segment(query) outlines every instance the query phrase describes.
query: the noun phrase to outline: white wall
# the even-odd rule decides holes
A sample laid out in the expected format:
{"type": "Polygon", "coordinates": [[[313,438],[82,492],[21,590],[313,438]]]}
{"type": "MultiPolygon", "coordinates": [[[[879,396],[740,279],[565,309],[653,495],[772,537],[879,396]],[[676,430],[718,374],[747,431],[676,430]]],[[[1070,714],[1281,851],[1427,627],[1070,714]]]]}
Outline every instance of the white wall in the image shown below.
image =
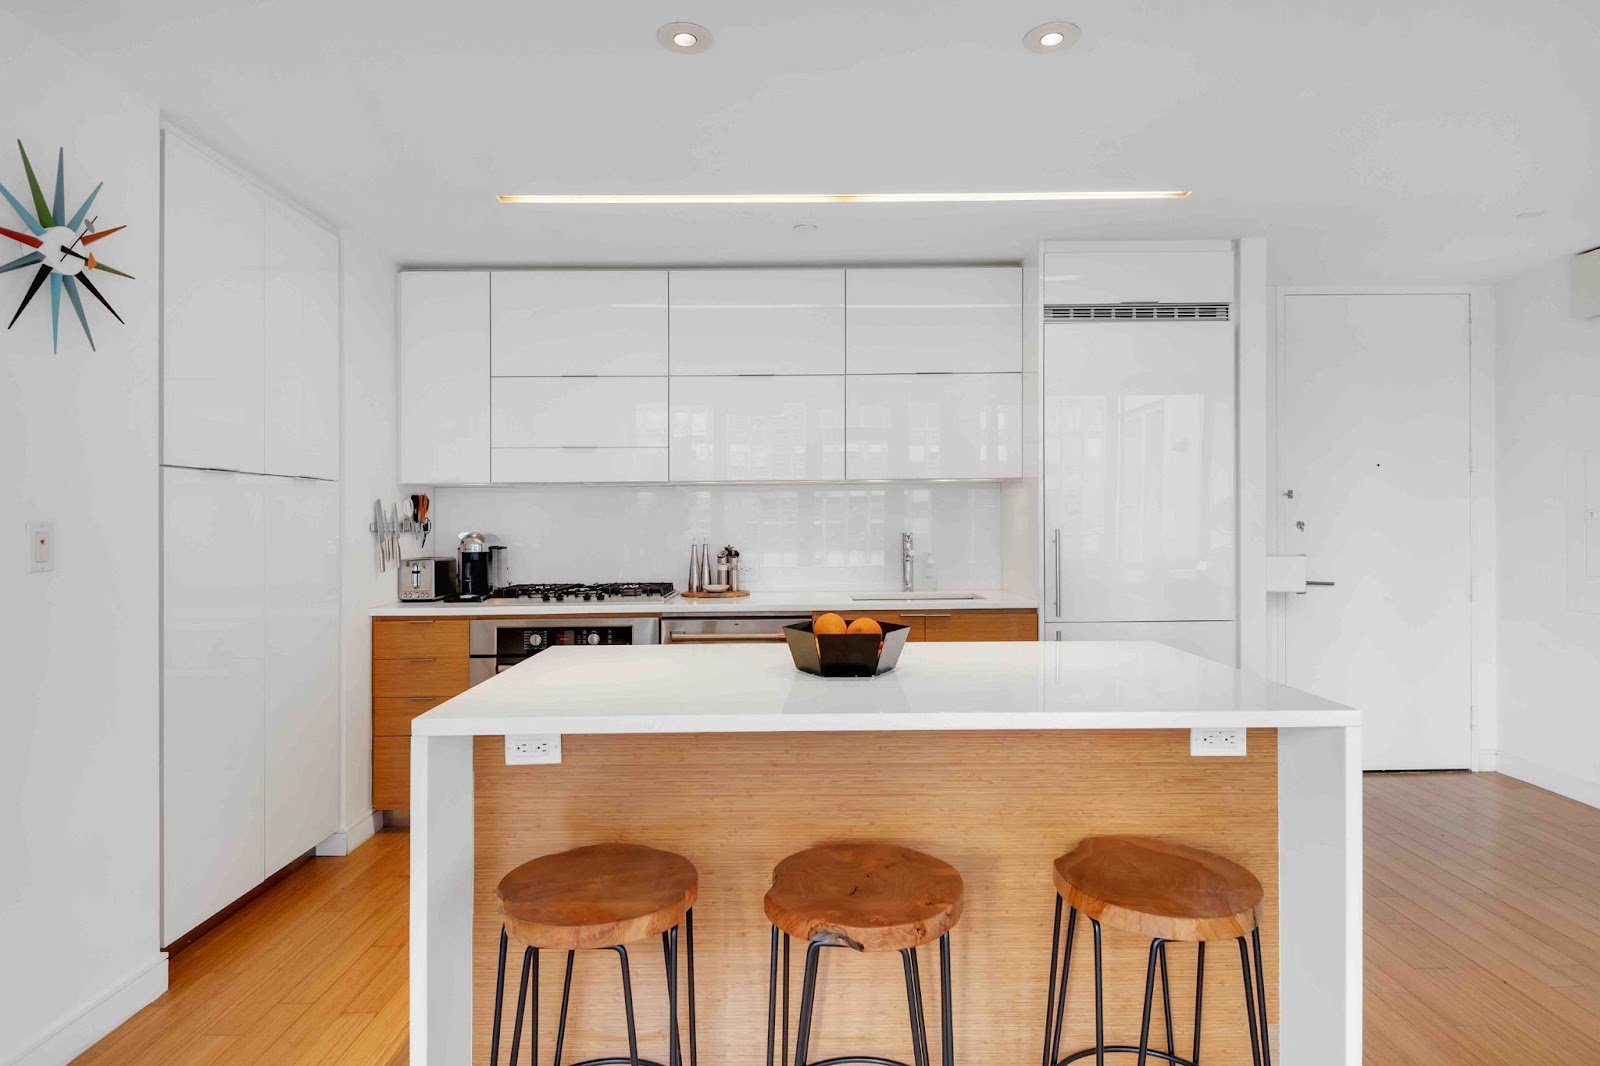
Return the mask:
{"type": "Polygon", "coordinates": [[[342,447],[341,451],[342,579],[341,701],[343,758],[341,818],[345,838],[324,850],[336,852],[358,845],[371,831],[371,629],[367,610],[395,599],[395,574],[379,572],[370,526],[374,498],[392,503],[397,497],[396,279],[396,266],[354,235],[342,234],[342,447]]]}
{"type": "MultiPolygon", "coordinates": [[[[134,281],[96,273],[95,281],[128,323],[121,326],[85,294],[83,298],[99,351],[91,352],[64,297],[60,355],[51,355],[47,286],[10,331],[0,331],[0,574],[7,596],[0,647],[0,676],[5,677],[4,740],[0,744],[0,1056],[0,1062],[62,1063],[166,987],[166,971],[159,940],[159,636],[158,323],[159,149],[157,110],[0,10],[0,99],[5,100],[5,142],[0,145],[0,181],[26,204],[29,199],[13,136],[23,139],[49,197],[55,179],[57,147],[65,147],[69,212],[101,180],[106,184],[94,206],[102,227],[128,225],[95,250],[134,281]],[[40,519],[55,522],[58,559],[53,573],[26,574],[24,524],[40,519]]],[[[0,306],[9,320],[26,289],[32,270],[0,274],[0,306]]],[[[21,230],[10,206],[0,203],[1,225],[21,230]]],[[[24,250],[4,240],[7,262],[24,250]]]]}
{"type": "Polygon", "coordinates": [[[745,486],[559,486],[439,489],[434,495],[438,554],[453,552],[456,532],[471,529],[498,534],[507,545],[508,576],[515,581],[667,580],[684,587],[691,539],[710,538],[715,549],[732,542],[741,552],[749,589],[898,589],[900,585],[900,535],[912,531],[920,561],[932,552],[941,589],[998,588],[1002,582],[1003,509],[1000,483],[917,484],[745,486]]]}
{"type": "Polygon", "coordinates": [[[1499,613],[1499,770],[1600,806],[1600,715],[1596,715],[1596,693],[1600,691],[1600,614],[1568,606],[1569,463],[1573,455],[1600,451],[1600,319],[1581,321],[1571,318],[1565,260],[1542,267],[1498,287],[1498,404],[1497,408],[1499,613]]]}

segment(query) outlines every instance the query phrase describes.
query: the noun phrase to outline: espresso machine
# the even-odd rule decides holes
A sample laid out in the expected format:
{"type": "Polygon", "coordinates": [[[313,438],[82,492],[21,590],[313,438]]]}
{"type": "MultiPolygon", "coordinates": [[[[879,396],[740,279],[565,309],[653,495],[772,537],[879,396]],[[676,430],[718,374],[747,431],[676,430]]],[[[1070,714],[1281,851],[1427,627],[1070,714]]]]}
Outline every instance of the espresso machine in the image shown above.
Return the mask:
{"type": "Polygon", "coordinates": [[[505,548],[495,535],[478,532],[463,532],[458,535],[457,564],[457,594],[454,599],[464,602],[477,602],[488,598],[492,592],[505,584],[503,555],[505,548]]]}

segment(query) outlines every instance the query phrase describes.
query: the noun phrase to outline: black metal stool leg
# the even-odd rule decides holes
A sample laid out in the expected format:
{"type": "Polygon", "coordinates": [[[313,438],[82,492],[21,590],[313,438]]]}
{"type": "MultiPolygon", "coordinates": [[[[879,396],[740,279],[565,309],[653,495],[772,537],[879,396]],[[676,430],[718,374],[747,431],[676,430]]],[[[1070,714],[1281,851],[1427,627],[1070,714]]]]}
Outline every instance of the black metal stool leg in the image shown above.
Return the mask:
{"type": "Polygon", "coordinates": [[[921,992],[916,953],[914,949],[902,949],[900,953],[903,961],[913,1050],[913,1066],[929,1066],[926,1060],[926,1037],[921,1008],[921,992]]]}
{"type": "MultiPolygon", "coordinates": [[[[560,1066],[567,1020],[575,957],[575,951],[569,950],[566,965],[562,999],[555,1045],[555,1049],[553,1066],[560,1066]]],[[[531,1066],[537,1066],[536,1062],[531,1066]]]]}
{"type": "Polygon", "coordinates": [[[682,1066],[681,1045],[681,1037],[678,1022],[678,991],[677,968],[678,946],[678,928],[674,927],[662,934],[664,963],[666,972],[669,1013],[669,1043],[668,1066],[682,1066]]]}
{"type": "Polygon", "coordinates": [[[778,977],[779,929],[775,925],[771,928],[769,971],[768,1024],[766,1066],[775,1066],[775,1048],[778,977]]]}
{"type": "Polygon", "coordinates": [[[1068,982],[1075,938],[1075,927],[1079,912],[1073,907],[1069,912],[1064,954],[1061,961],[1060,983],[1057,995],[1053,1038],[1050,1043],[1046,1066],[1053,1066],[1060,1058],[1060,1048],[1066,1011],[1068,982]]]}
{"type": "Polygon", "coordinates": [[[1204,979],[1204,968],[1206,945],[1203,941],[1198,944],[1196,969],[1195,1006],[1192,1062],[1198,1066],[1200,1055],[1202,1027],[1202,1010],[1204,979]]]}
{"type": "Polygon", "coordinates": [[[535,949],[528,947],[524,951],[521,969],[511,1047],[510,1066],[517,1066],[523,1027],[524,1009],[528,993],[530,969],[535,949]]]}
{"type": "Polygon", "coordinates": [[[813,941],[808,947],[801,999],[801,1007],[798,1029],[795,1059],[796,1066],[806,1066],[818,967],[821,949],[824,945],[813,941]]]}
{"type": "Polygon", "coordinates": [[[1252,1066],[1262,1066],[1259,1036],[1253,999],[1252,976],[1249,952],[1246,938],[1241,936],[1237,941],[1239,947],[1243,977],[1244,993],[1252,1052],[1252,1066]]]}
{"type": "Polygon", "coordinates": [[[1102,930],[1099,922],[1091,918],[1094,938],[1095,981],[1096,1066],[1104,1066],[1105,1057],[1102,930]]]}
{"type": "Polygon", "coordinates": [[[631,1066],[640,1066],[636,1028],[635,1023],[628,956],[625,946],[618,945],[613,948],[618,953],[620,964],[631,1066]]]}
{"type": "Polygon", "coordinates": [[[941,1040],[942,1062],[943,1066],[954,1066],[953,999],[953,987],[950,934],[946,932],[939,940],[941,971],[941,1017],[942,1025],[941,1040]]]}
{"type": "Polygon", "coordinates": [[[1170,988],[1166,942],[1161,945],[1159,965],[1161,978],[1167,1049],[1168,1056],[1175,1056],[1175,1043],[1171,1004],[1170,988]]]}
{"type": "Polygon", "coordinates": [[[782,967],[782,1021],[781,1025],[782,1039],[781,1066],[788,1066],[790,1049],[789,1043],[791,950],[791,937],[784,933],[783,940],[782,967]]]}
{"type": "Polygon", "coordinates": [[[694,965],[693,908],[686,910],[684,929],[687,960],[688,1014],[690,1066],[697,1066],[697,1039],[694,965]]]}
{"type": "Polygon", "coordinates": [[[506,957],[508,942],[508,933],[503,925],[499,940],[497,974],[493,1018],[491,1054],[491,1066],[497,1066],[500,1041],[506,957]]]}
{"type": "Polygon", "coordinates": [[[1051,1056],[1053,1017],[1056,981],[1056,969],[1059,958],[1063,904],[1063,898],[1057,892],[1055,901],[1052,928],[1052,946],[1047,979],[1046,1011],[1041,1066],[1053,1066],[1054,1061],[1051,1056]]]}
{"type": "Polygon", "coordinates": [[[1256,978],[1257,997],[1259,1010],[1262,1051],[1264,1066],[1271,1066],[1271,1054],[1266,991],[1264,977],[1264,966],[1260,930],[1258,926],[1252,933],[1256,978]]]}
{"type": "Polygon", "coordinates": [[[1162,941],[1157,939],[1152,941],[1149,953],[1140,1038],[1138,1050],[1138,1066],[1146,1066],[1153,1001],[1154,985],[1162,941]]]}
{"type": "Polygon", "coordinates": [[[532,976],[530,988],[530,1053],[529,1066],[538,1066],[538,1037],[539,1033],[538,1020],[540,965],[540,950],[534,947],[532,959],[532,976]]]}

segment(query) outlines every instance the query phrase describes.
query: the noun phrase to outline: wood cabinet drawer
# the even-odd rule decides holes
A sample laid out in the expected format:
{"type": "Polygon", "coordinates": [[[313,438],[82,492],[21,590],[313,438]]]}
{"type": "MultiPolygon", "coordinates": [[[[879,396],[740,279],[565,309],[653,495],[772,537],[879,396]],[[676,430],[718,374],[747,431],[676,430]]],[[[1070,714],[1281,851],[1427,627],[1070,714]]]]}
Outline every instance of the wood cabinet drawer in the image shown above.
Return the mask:
{"type": "MultiPolygon", "coordinates": [[[[862,617],[870,617],[882,623],[894,623],[906,625],[910,631],[907,637],[908,641],[923,641],[924,637],[924,619],[920,615],[883,611],[860,610],[835,612],[845,619],[847,623],[862,617]]],[[[819,615],[826,612],[815,612],[812,617],[813,623],[819,615]]]]}
{"type": "Polygon", "coordinates": [[[469,655],[468,619],[376,619],[373,624],[373,659],[458,658],[464,659],[469,655]]]}
{"type": "Polygon", "coordinates": [[[409,783],[410,779],[410,752],[411,742],[409,737],[375,737],[373,741],[372,776],[372,806],[376,809],[408,809],[410,805],[409,783]]]}
{"type": "Polygon", "coordinates": [[[925,640],[947,642],[972,641],[1034,641],[1038,639],[1038,617],[1036,612],[1025,610],[957,610],[949,612],[930,612],[922,616],[925,640]]]}
{"type": "Polygon", "coordinates": [[[372,702],[372,732],[375,737],[408,737],[411,733],[411,723],[414,718],[445,701],[450,697],[435,695],[412,695],[400,697],[375,697],[372,702]]]}
{"type": "Polygon", "coordinates": [[[443,698],[456,695],[469,687],[469,658],[465,655],[447,658],[419,657],[404,659],[374,659],[373,664],[372,691],[374,698],[383,697],[432,696],[443,698]]]}

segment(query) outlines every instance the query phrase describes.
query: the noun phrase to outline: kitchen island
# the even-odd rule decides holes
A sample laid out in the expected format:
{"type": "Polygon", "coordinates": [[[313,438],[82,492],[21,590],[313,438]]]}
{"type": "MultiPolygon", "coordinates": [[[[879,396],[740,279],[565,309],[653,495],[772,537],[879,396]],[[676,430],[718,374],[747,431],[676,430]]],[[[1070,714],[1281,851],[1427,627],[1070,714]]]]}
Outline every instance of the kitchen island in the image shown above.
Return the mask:
{"type": "MultiPolygon", "coordinates": [[[[412,746],[411,1061],[451,1065],[486,1060],[497,934],[493,886],[514,865],[539,854],[612,839],[644,843],[686,854],[701,871],[695,946],[700,1060],[710,1066],[744,1066],[764,1060],[768,931],[760,903],[772,866],[787,853],[830,839],[883,839],[933,852],[960,868],[967,882],[967,908],[954,936],[957,1061],[975,1064],[1034,1060],[1042,1035],[1053,895],[1049,862],[1087,834],[1128,832],[1163,837],[1222,853],[1254,870],[1268,890],[1263,935],[1282,1062],[1355,1064],[1360,1061],[1360,713],[1156,643],[1049,643],[910,644],[893,673],[870,679],[823,679],[796,672],[783,646],[556,648],[465,692],[414,720],[412,746]],[[504,736],[560,734],[563,762],[544,766],[505,766],[504,736]],[[1188,754],[1191,728],[1248,729],[1245,757],[1193,758],[1188,754]]],[[[815,1056],[868,1053],[909,1060],[895,957],[833,959],[818,992],[815,1056]]],[[[573,1058],[615,1054],[621,1033],[615,967],[579,960],[569,1041],[573,1058]]],[[[1126,1043],[1138,1022],[1146,942],[1107,931],[1107,1040],[1126,1043]]],[[[1238,972],[1218,963],[1207,970],[1205,1049],[1212,1062],[1249,1061],[1238,972]]],[[[635,980],[643,1040],[659,1059],[666,1011],[659,981],[635,980]]],[[[1193,949],[1172,949],[1174,1011],[1184,1047],[1193,992],[1193,949]]],[[[1089,1043],[1090,981],[1073,980],[1065,1047],[1089,1043]]]]}

